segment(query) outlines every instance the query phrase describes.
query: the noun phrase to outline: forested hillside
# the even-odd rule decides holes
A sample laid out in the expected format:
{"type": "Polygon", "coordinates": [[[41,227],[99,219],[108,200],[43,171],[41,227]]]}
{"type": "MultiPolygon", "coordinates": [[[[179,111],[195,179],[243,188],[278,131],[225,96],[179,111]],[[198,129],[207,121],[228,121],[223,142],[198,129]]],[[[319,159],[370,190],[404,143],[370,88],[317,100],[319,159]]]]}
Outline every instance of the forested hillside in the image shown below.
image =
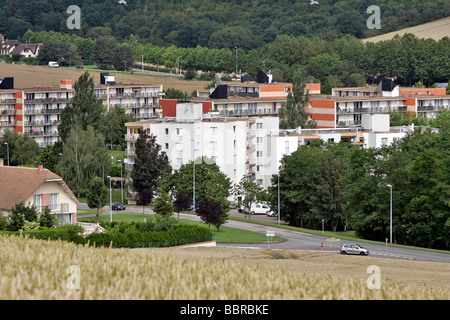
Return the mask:
{"type": "Polygon", "coordinates": [[[94,39],[101,35],[111,35],[121,42],[134,33],[142,43],[150,43],[160,46],[174,45],[181,47],[233,48],[237,46],[245,51],[260,48],[282,34],[308,37],[319,36],[327,41],[349,34],[359,38],[363,38],[393,31],[442,18],[450,15],[450,2],[446,0],[319,0],[317,4],[312,4],[310,0],[127,0],[125,4],[112,0],[1,0],[0,5],[0,33],[7,33],[10,39],[20,38],[29,29],[36,31],[55,31],[63,33],[74,33],[94,39]],[[69,14],[65,13],[69,5],[78,5],[81,9],[81,30],[69,30],[65,24],[69,14]],[[369,5],[378,5],[381,10],[381,30],[369,30],[365,23],[371,14],[366,12],[369,5]]]}

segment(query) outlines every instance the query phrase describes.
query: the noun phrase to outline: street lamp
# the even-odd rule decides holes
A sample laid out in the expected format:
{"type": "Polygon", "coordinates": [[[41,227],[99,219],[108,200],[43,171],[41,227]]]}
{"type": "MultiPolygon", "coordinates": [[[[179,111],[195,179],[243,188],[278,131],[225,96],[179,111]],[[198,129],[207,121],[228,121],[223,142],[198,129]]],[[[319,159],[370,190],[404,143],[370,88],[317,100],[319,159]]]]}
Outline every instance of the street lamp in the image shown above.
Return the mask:
{"type": "Polygon", "coordinates": [[[111,179],[112,181],[111,176],[107,176],[108,180],[109,178],[110,184],[110,221],[112,224],[112,194],[111,181],[111,179]]]}
{"type": "Polygon", "coordinates": [[[120,162],[121,166],[121,196],[122,204],[124,203],[123,196],[123,181],[122,166],[122,162],[119,158],[118,162],[120,162]]]}
{"type": "Polygon", "coordinates": [[[389,188],[390,186],[390,242],[392,245],[392,185],[388,184],[387,185],[389,188]]]}
{"type": "Polygon", "coordinates": [[[237,58],[238,60],[237,53],[237,46],[235,46],[236,61],[236,78],[237,80],[238,66],[238,61],[237,58]]]}
{"type": "Polygon", "coordinates": [[[9,144],[6,142],[3,143],[7,146],[7,162],[8,166],[10,166],[9,159],[9,144]]]}
{"type": "Polygon", "coordinates": [[[280,172],[278,175],[278,224],[280,224],[280,172]]]}

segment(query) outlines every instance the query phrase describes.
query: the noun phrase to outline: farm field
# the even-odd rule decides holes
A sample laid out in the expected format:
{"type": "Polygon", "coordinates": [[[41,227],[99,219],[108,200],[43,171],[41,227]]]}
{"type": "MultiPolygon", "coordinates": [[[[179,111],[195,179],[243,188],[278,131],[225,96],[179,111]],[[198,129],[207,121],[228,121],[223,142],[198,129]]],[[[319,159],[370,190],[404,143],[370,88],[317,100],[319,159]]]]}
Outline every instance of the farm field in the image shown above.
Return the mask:
{"type": "MultiPolygon", "coordinates": [[[[86,70],[82,70],[66,68],[52,68],[41,66],[21,65],[2,63],[0,65],[0,78],[9,77],[14,77],[14,82],[15,88],[30,88],[36,85],[59,85],[61,80],[70,79],[74,83],[86,70]]],[[[203,89],[210,81],[188,80],[183,80],[182,78],[167,76],[159,76],[132,74],[117,73],[112,71],[105,71],[115,75],[116,82],[142,84],[163,85],[163,89],[174,88],[180,90],[189,94],[193,91],[203,89]]],[[[88,71],[96,84],[100,83],[100,71],[88,71]]]]}
{"type": "MultiPolygon", "coordinates": [[[[407,33],[412,33],[418,38],[429,38],[433,39],[437,41],[445,37],[450,37],[450,17],[449,17],[419,25],[380,35],[364,39],[363,38],[363,42],[375,42],[392,39],[396,35],[402,36],[407,33]]],[[[381,22],[381,27],[383,27],[382,24],[382,19],[381,22]]]]}
{"type": "Polygon", "coordinates": [[[129,249],[94,248],[61,241],[45,241],[15,236],[0,235],[0,245],[3,249],[0,258],[1,271],[0,276],[1,290],[0,299],[114,299],[195,300],[199,299],[230,300],[255,300],[342,299],[380,299],[415,299],[430,300],[450,298],[449,264],[345,256],[302,252],[213,248],[129,249]],[[366,268],[371,265],[378,265],[381,270],[381,289],[368,289],[366,268]]]}

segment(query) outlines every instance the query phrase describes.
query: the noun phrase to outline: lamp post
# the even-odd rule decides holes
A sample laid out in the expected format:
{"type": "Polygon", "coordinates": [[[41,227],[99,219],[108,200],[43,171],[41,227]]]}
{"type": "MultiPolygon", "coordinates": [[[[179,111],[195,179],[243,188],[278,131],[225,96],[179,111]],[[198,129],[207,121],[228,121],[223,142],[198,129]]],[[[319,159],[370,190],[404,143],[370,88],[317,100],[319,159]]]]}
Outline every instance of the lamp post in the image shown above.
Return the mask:
{"type": "Polygon", "coordinates": [[[9,157],[9,144],[6,142],[3,143],[7,146],[7,165],[10,166],[9,157]]]}
{"type": "Polygon", "coordinates": [[[390,242],[392,245],[392,185],[388,184],[387,185],[390,189],[390,242]]]}
{"type": "Polygon", "coordinates": [[[107,176],[108,179],[109,177],[110,185],[110,221],[112,224],[112,196],[111,181],[111,179],[112,181],[111,176],[107,176]]]}
{"type": "Polygon", "coordinates": [[[280,224],[280,172],[278,175],[278,224],[280,224]]]}
{"type": "Polygon", "coordinates": [[[123,196],[123,179],[122,166],[122,162],[119,158],[118,162],[120,162],[121,166],[121,198],[122,204],[124,203],[123,196]]]}
{"type": "Polygon", "coordinates": [[[237,55],[237,46],[235,46],[235,50],[236,60],[235,58],[236,62],[236,78],[237,80],[238,66],[237,58],[238,60],[237,55]]]}

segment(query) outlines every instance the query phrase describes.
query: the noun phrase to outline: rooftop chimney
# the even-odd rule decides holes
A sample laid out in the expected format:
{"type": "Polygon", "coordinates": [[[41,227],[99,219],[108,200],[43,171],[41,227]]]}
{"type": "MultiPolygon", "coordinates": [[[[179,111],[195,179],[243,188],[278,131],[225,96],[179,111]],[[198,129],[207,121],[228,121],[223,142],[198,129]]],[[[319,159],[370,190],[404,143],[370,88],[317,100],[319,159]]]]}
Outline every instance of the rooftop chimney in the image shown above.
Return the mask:
{"type": "Polygon", "coordinates": [[[43,163],[39,162],[38,165],[38,169],[37,173],[40,174],[42,173],[43,169],[43,163]]]}

